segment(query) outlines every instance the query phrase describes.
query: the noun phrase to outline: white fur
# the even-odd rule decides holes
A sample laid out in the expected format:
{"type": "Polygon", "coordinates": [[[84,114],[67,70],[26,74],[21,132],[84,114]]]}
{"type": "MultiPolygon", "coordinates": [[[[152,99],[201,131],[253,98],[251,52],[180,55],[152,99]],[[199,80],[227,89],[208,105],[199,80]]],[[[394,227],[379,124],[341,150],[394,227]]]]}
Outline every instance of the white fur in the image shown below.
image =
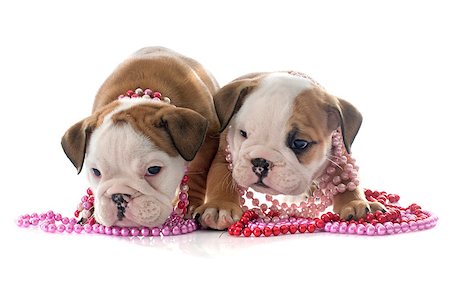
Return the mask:
{"type": "Polygon", "coordinates": [[[157,147],[141,133],[137,132],[127,123],[113,124],[111,117],[118,112],[128,109],[143,102],[153,102],[140,98],[133,99],[122,99],[119,106],[105,117],[104,121],[92,134],[86,153],[85,166],[87,170],[90,183],[95,196],[95,217],[98,222],[108,226],[114,225],[125,226],[146,226],[150,227],[162,224],[172,211],[172,202],[175,197],[176,191],[183,175],[186,163],[180,156],[172,157],[157,147]],[[131,196],[125,211],[125,217],[119,221],[117,215],[117,208],[110,198],[115,193],[127,194],[131,196]],[[150,166],[159,166],[163,168],[157,175],[149,177],[144,175],[150,166]],[[92,172],[92,168],[99,169],[102,175],[99,179],[92,172]]]}
{"type": "Polygon", "coordinates": [[[233,178],[239,184],[245,187],[251,187],[260,192],[275,194],[299,195],[304,192],[311,183],[314,175],[326,160],[326,151],[322,159],[307,165],[299,163],[296,156],[291,149],[287,147],[286,140],[289,129],[288,122],[293,113],[293,107],[295,99],[301,92],[311,87],[311,82],[307,79],[285,73],[273,73],[264,78],[255,90],[250,93],[243,105],[230,123],[230,127],[227,138],[233,158],[233,178]],[[263,181],[269,188],[264,188],[253,184],[258,181],[258,177],[253,173],[251,160],[255,158],[263,158],[272,162],[273,166],[263,181]],[[240,130],[247,131],[247,139],[243,138],[240,134],[240,130]]]}

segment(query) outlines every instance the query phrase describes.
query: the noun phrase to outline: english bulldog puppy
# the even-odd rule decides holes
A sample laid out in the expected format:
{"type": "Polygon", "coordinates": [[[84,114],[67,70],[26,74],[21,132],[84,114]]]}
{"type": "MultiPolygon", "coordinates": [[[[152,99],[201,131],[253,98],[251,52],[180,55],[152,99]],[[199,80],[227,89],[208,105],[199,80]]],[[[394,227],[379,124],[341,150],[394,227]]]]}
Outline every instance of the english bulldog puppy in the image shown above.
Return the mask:
{"type": "MultiPolygon", "coordinates": [[[[352,104],[328,93],[317,83],[305,75],[291,72],[253,73],[239,78],[221,88],[214,98],[215,107],[221,126],[221,135],[219,149],[211,167],[208,178],[206,204],[196,209],[195,213],[203,226],[216,229],[225,229],[240,218],[242,211],[239,205],[239,196],[236,185],[250,187],[258,192],[270,194],[301,195],[309,190],[315,180],[322,174],[330,159],[332,143],[332,133],[339,128],[342,133],[346,149],[348,153],[362,123],[362,115],[352,104]],[[228,145],[233,161],[232,174],[228,168],[225,149],[228,145]]],[[[380,203],[367,201],[359,188],[335,195],[333,201],[334,212],[347,219],[357,219],[366,215],[366,213],[384,209],[380,203]]]]}
{"type": "Polygon", "coordinates": [[[207,172],[218,147],[218,138],[213,138],[218,132],[220,126],[216,115],[212,97],[218,89],[217,82],[198,62],[165,48],[159,47],[148,47],[138,51],[118,66],[102,85],[95,98],[92,115],[78,122],[68,129],[62,139],[62,148],[79,173],[85,167],[91,188],[94,194],[94,217],[97,222],[106,226],[123,226],[128,227],[143,226],[150,227],[161,225],[170,215],[180,182],[188,165],[190,179],[189,183],[192,208],[203,203],[207,172]]]}

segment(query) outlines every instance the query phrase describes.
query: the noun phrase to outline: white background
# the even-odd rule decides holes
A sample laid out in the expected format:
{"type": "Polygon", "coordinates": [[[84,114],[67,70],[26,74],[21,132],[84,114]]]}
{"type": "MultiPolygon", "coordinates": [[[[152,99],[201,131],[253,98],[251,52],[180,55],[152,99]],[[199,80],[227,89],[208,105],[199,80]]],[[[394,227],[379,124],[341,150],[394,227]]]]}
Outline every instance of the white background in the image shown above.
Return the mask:
{"type": "Polygon", "coordinates": [[[151,290],[157,287],[174,290],[233,290],[247,288],[302,290],[392,290],[397,287],[406,290],[449,290],[446,267],[449,260],[449,155],[448,151],[449,103],[449,10],[438,1],[374,1],[370,4],[365,1],[185,1],[124,1],[122,5],[89,1],[3,1],[0,5],[0,60],[1,206],[0,290],[79,290],[87,288],[101,290],[151,290]],[[321,234],[287,236],[265,239],[233,238],[222,232],[199,232],[190,235],[157,239],[134,240],[88,235],[55,235],[17,228],[14,222],[19,214],[52,210],[70,215],[88,183],[83,174],[79,177],[60,147],[60,138],[70,125],[89,115],[95,92],[118,63],[140,47],[162,45],[196,59],[211,71],[222,85],[243,74],[256,71],[297,70],[309,74],[332,93],[350,101],[363,113],[364,123],[353,147],[353,153],[361,168],[363,186],[400,194],[402,206],[415,202],[440,216],[439,224],[432,230],[416,233],[382,237],[363,237],[321,234]]]}

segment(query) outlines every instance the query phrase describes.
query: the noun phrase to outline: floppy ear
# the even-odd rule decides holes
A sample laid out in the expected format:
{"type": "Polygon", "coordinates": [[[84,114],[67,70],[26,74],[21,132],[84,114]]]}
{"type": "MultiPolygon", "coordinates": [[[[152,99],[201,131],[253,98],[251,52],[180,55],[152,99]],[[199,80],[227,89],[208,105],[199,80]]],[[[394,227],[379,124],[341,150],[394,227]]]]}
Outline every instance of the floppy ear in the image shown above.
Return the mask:
{"type": "Polygon", "coordinates": [[[161,118],[161,126],[163,126],[169,135],[173,144],[181,156],[187,161],[193,160],[196,154],[202,145],[206,135],[208,126],[208,120],[195,111],[185,108],[177,108],[174,110],[170,110],[164,113],[161,118]]]}
{"type": "Polygon", "coordinates": [[[220,124],[220,133],[224,130],[230,121],[233,115],[239,110],[243,103],[245,98],[254,88],[258,84],[257,79],[263,74],[259,73],[254,74],[245,76],[233,81],[222,88],[215,94],[214,99],[214,103],[216,111],[220,124]]]}
{"type": "Polygon", "coordinates": [[[328,116],[328,125],[329,129],[334,130],[340,126],[343,138],[344,144],[348,153],[352,153],[350,149],[353,142],[357,134],[362,123],[362,116],[360,112],[350,103],[342,99],[334,97],[335,101],[329,106],[327,110],[328,116]]]}
{"type": "Polygon", "coordinates": [[[95,123],[92,117],[88,117],[75,124],[67,130],[62,138],[61,143],[63,149],[66,155],[72,163],[76,168],[79,174],[81,171],[83,166],[87,143],[90,135],[94,129],[95,123]]]}

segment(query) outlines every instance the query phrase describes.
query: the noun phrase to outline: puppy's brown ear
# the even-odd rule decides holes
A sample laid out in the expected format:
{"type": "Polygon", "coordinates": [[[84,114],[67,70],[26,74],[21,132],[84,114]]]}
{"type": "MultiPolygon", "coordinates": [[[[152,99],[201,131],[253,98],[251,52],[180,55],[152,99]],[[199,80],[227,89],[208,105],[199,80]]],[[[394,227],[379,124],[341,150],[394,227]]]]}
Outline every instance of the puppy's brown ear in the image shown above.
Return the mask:
{"type": "Polygon", "coordinates": [[[175,108],[177,109],[165,112],[161,118],[161,126],[163,126],[168,133],[175,147],[180,155],[187,161],[193,160],[196,154],[202,145],[205,138],[208,126],[208,120],[198,113],[192,110],[184,108],[175,108]]]}
{"type": "Polygon", "coordinates": [[[359,130],[362,123],[362,116],[360,112],[350,103],[342,99],[338,98],[333,98],[334,100],[333,104],[329,106],[327,111],[328,115],[328,125],[329,129],[334,130],[340,126],[345,146],[348,153],[351,153],[351,146],[359,130]]]}
{"type": "Polygon", "coordinates": [[[83,166],[87,143],[90,135],[95,127],[95,123],[92,117],[89,117],[75,124],[67,130],[62,138],[61,143],[63,149],[66,155],[72,163],[76,168],[79,174],[81,171],[83,166]]]}
{"type": "Polygon", "coordinates": [[[256,74],[247,75],[233,81],[222,88],[215,94],[214,99],[214,103],[216,111],[220,124],[220,133],[224,130],[230,121],[232,117],[240,108],[244,102],[245,98],[256,86],[258,82],[263,73],[254,73],[256,74]]]}

